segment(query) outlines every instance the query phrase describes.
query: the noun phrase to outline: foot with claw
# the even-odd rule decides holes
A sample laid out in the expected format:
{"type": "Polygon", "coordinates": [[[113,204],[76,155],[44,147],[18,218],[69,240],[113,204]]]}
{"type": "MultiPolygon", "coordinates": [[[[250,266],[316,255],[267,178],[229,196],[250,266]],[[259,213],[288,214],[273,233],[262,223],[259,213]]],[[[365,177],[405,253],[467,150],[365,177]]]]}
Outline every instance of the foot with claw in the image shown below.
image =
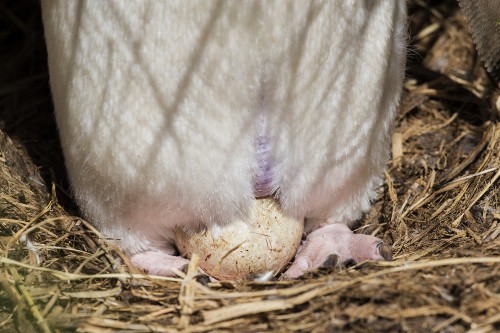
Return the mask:
{"type": "Polygon", "coordinates": [[[294,262],[284,275],[288,278],[296,278],[311,270],[323,267],[333,267],[341,263],[351,260],[358,262],[366,260],[370,260],[379,261],[384,260],[388,261],[392,260],[392,252],[390,247],[381,240],[373,236],[361,234],[354,234],[350,228],[345,224],[333,223],[314,230],[308,236],[297,252],[294,262]]]}

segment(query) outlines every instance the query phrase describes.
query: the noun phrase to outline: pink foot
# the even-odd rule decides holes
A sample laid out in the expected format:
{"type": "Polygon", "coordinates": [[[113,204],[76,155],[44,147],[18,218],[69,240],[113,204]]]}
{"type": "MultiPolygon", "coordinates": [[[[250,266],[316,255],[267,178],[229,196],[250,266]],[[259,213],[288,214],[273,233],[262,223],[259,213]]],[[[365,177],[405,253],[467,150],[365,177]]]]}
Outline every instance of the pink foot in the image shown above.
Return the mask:
{"type": "Polygon", "coordinates": [[[294,262],[285,274],[285,277],[294,278],[298,277],[309,271],[319,267],[330,267],[335,265],[352,259],[357,262],[365,260],[392,260],[392,252],[389,246],[381,241],[380,239],[369,235],[359,234],[354,234],[347,225],[337,223],[327,225],[315,230],[309,234],[297,253],[294,262]]]}
{"type": "Polygon", "coordinates": [[[143,270],[148,274],[154,275],[169,276],[176,276],[172,269],[176,269],[182,271],[185,265],[189,264],[189,260],[181,257],[169,254],[167,252],[163,252],[159,250],[155,251],[153,250],[151,251],[146,251],[137,253],[131,256],[130,259],[133,265],[143,270]]]}

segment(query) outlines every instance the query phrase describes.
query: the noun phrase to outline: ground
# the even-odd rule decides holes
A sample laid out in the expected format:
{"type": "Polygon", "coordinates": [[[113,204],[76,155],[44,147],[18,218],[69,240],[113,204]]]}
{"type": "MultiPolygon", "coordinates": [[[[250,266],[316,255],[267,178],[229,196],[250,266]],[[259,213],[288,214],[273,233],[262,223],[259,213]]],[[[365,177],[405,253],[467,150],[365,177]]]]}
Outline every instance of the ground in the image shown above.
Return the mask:
{"type": "Polygon", "coordinates": [[[126,258],[108,243],[82,218],[68,193],[63,164],[52,113],[38,2],[8,0],[0,4],[0,249],[0,332],[67,332],[176,332],[242,331],[303,332],[492,332],[500,330],[500,183],[500,132],[494,103],[498,97],[498,87],[490,80],[478,59],[464,19],[454,1],[410,1],[410,45],[408,67],[403,99],[395,125],[392,143],[393,158],[388,164],[385,180],[371,211],[364,217],[357,232],[368,233],[382,238],[393,247],[395,261],[372,263],[316,272],[294,281],[227,283],[212,282],[205,286],[193,278],[196,261],[183,279],[148,277],[128,267],[126,258]]]}

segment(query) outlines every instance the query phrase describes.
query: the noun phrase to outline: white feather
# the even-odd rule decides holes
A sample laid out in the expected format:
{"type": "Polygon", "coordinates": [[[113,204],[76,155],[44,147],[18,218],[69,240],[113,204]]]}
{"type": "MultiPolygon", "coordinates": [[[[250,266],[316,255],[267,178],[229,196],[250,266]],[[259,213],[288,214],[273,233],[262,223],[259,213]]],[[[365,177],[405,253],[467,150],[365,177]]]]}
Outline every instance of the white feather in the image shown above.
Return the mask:
{"type": "Polygon", "coordinates": [[[174,225],[189,226],[222,224],[245,216],[254,198],[253,178],[258,168],[254,143],[262,128],[262,114],[270,144],[270,152],[273,163],[273,186],[287,214],[350,224],[368,208],[388,156],[388,135],[399,97],[403,78],[405,1],[87,1],[43,0],[42,5],[55,110],[68,171],[76,199],[87,217],[130,254],[152,248],[167,247],[174,225]]]}

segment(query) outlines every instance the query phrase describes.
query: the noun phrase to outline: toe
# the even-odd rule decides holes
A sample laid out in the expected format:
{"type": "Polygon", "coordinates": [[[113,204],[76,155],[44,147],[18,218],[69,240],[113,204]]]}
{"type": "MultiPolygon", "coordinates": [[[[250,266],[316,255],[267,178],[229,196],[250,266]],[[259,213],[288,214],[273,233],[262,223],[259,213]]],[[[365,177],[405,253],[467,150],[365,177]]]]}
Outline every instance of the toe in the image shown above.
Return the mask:
{"type": "Polygon", "coordinates": [[[390,246],[386,244],[378,238],[370,235],[360,234],[353,234],[353,235],[349,243],[351,258],[357,262],[369,260],[377,261],[388,260],[392,260],[392,252],[390,246]]]}
{"type": "Polygon", "coordinates": [[[393,257],[392,251],[390,246],[382,242],[381,242],[377,245],[377,249],[378,253],[384,260],[388,261],[392,261],[393,257]]]}
{"type": "Polygon", "coordinates": [[[297,278],[301,276],[306,272],[307,272],[309,268],[309,264],[307,260],[307,257],[299,254],[295,259],[293,263],[288,270],[284,273],[284,277],[287,278],[297,278]]]}
{"type": "Polygon", "coordinates": [[[179,270],[183,271],[190,261],[186,259],[179,256],[173,255],[165,251],[156,250],[158,251],[147,251],[136,253],[130,256],[131,263],[138,268],[142,269],[148,274],[154,275],[171,276],[175,276],[175,270],[179,270]]]}
{"type": "Polygon", "coordinates": [[[285,277],[292,278],[298,277],[311,270],[318,268],[328,268],[342,265],[346,266],[353,262],[359,262],[367,260],[392,260],[392,252],[390,246],[386,244],[380,239],[370,235],[358,234],[354,234],[346,225],[334,223],[315,230],[308,235],[297,255],[293,264],[285,274],[285,277]]]}

